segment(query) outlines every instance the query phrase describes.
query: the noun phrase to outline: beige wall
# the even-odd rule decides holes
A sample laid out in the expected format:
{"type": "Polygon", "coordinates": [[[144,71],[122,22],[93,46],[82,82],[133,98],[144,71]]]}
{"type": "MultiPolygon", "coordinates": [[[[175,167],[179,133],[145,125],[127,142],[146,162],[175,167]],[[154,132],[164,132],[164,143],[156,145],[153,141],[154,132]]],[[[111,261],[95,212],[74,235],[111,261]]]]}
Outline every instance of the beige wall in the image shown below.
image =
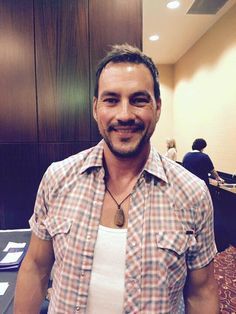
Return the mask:
{"type": "Polygon", "coordinates": [[[161,116],[154,133],[152,137],[152,142],[158,149],[159,153],[164,153],[166,150],[166,139],[173,136],[173,104],[174,82],[174,65],[159,65],[158,67],[160,78],[160,88],[162,103],[162,107],[161,116]]]}
{"type": "Polygon", "coordinates": [[[211,157],[216,169],[226,172],[232,172],[236,171],[236,5],[231,10],[218,21],[175,65],[174,72],[174,84],[173,115],[173,132],[178,144],[178,155],[180,160],[188,149],[190,149],[193,139],[199,137],[205,138],[208,143],[206,151],[211,157]]]}
{"type": "Polygon", "coordinates": [[[236,34],[236,5],[230,10],[173,66],[167,65],[163,65],[159,66],[162,97],[163,106],[161,119],[156,131],[153,136],[152,141],[161,153],[165,152],[165,139],[173,135],[176,139],[178,152],[178,160],[181,161],[185,153],[190,150],[193,140],[198,137],[204,137],[208,143],[206,151],[212,159],[216,169],[225,172],[232,173],[236,171],[236,34]]]}

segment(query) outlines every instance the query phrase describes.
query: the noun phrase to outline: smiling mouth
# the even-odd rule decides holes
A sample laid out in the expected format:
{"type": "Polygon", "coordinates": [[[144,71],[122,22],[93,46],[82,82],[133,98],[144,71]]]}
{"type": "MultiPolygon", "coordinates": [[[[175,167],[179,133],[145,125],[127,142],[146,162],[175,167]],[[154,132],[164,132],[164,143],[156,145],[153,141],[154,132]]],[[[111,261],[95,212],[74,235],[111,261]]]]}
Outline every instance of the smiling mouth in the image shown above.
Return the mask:
{"type": "Polygon", "coordinates": [[[129,133],[133,133],[143,131],[145,127],[144,126],[144,125],[140,123],[141,124],[119,125],[110,125],[108,128],[108,130],[109,132],[114,131],[118,133],[123,133],[121,134],[129,133]]]}
{"type": "Polygon", "coordinates": [[[126,128],[120,127],[122,128],[114,128],[113,130],[116,132],[124,134],[128,133],[132,133],[140,131],[140,128],[134,127],[130,127],[126,128]]]}

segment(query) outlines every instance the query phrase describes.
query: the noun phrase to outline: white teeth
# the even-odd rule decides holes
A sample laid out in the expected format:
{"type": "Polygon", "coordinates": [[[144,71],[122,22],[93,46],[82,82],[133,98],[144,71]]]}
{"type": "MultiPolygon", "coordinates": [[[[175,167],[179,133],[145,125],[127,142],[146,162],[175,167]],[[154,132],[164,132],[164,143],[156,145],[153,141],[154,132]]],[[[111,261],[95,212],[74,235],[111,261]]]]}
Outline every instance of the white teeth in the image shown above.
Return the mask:
{"type": "Polygon", "coordinates": [[[134,131],[133,129],[118,129],[117,132],[124,133],[130,133],[134,131]]]}

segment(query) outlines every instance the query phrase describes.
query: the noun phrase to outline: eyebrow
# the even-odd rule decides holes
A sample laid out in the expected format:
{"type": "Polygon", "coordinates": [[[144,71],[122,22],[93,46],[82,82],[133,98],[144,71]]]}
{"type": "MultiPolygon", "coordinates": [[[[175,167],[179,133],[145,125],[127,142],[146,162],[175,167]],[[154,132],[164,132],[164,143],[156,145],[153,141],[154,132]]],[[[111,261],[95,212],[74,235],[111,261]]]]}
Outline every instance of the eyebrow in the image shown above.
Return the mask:
{"type": "Polygon", "coordinates": [[[113,97],[117,97],[121,96],[117,93],[108,91],[103,91],[105,92],[101,92],[103,93],[100,95],[101,99],[103,97],[108,97],[106,96],[113,97]]]}
{"type": "Polygon", "coordinates": [[[148,92],[144,91],[139,91],[134,93],[130,96],[133,97],[137,97],[142,96],[143,97],[144,96],[148,98],[149,101],[151,98],[150,94],[148,92]]]}
{"type": "MultiPolygon", "coordinates": [[[[143,97],[147,97],[150,101],[151,97],[148,92],[144,91],[137,91],[139,92],[135,92],[129,96],[132,97],[130,98],[142,96],[143,97]]],[[[115,92],[108,91],[104,91],[104,93],[103,91],[100,97],[102,98],[103,97],[120,97],[120,94],[115,92]]]]}

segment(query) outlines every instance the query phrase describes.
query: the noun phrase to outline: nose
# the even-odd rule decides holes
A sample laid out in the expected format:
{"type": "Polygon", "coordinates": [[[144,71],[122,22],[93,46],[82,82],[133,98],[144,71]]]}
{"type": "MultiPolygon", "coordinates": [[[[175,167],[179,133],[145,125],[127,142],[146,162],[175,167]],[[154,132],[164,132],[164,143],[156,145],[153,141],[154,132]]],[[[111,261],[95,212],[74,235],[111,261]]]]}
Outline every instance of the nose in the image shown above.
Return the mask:
{"type": "Polygon", "coordinates": [[[133,107],[129,102],[128,100],[124,100],[120,102],[120,103],[117,107],[117,114],[116,116],[117,120],[124,121],[135,120],[135,115],[133,111],[133,107]]]}

